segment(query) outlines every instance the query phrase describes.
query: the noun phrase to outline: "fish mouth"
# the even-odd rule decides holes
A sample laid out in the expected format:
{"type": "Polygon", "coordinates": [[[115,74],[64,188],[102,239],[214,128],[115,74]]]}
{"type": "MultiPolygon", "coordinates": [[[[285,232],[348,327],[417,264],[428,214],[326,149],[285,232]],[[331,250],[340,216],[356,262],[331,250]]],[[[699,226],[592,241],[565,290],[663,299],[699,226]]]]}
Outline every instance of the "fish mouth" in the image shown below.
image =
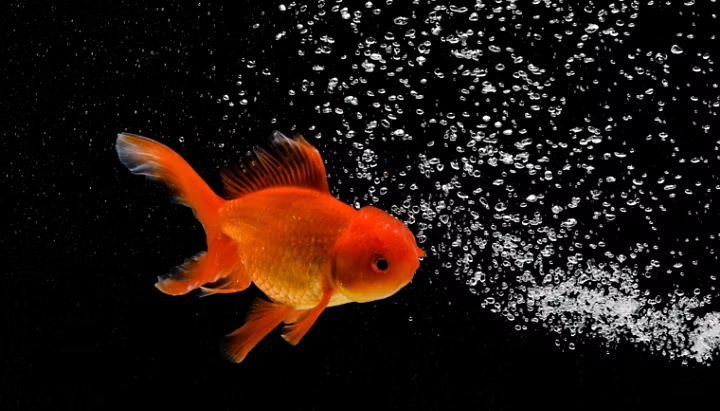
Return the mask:
{"type": "Polygon", "coordinates": [[[410,248],[410,249],[414,249],[419,259],[424,258],[427,254],[424,249],[417,246],[417,241],[415,237],[411,231],[403,224],[404,232],[404,239],[410,248]]]}

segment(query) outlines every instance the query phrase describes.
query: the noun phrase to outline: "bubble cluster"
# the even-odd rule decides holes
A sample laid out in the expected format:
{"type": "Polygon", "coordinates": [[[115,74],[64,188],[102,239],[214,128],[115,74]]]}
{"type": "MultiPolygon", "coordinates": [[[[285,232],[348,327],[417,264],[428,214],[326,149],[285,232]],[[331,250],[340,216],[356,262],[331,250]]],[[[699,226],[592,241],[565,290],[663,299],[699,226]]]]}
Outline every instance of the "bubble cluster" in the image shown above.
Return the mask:
{"type": "MultiPolygon", "coordinates": [[[[558,344],[571,349],[580,338],[591,338],[609,345],[630,343],[673,359],[709,364],[720,345],[720,312],[712,310],[717,278],[709,274],[717,264],[716,247],[720,234],[711,223],[719,211],[713,202],[720,187],[716,174],[720,139],[713,137],[720,99],[714,61],[716,15],[691,2],[680,4],[628,1],[578,7],[554,1],[420,1],[404,4],[388,0],[355,4],[320,1],[312,7],[293,3],[278,6],[281,13],[290,13],[295,26],[279,28],[274,40],[291,43],[306,67],[295,67],[304,79],[279,81],[278,74],[248,58],[246,64],[256,80],[281,85],[291,105],[308,103],[316,112],[304,127],[306,134],[323,142],[341,158],[355,159],[329,170],[333,180],[352,182],[351,204],[384,202],[391,194],[402,200],[385,206],[414,229],[420,242],[443,267],[432,275],[453,276],[465,284],[483,306],[515,323],[518,330],[543,327],[559,335],[558,344]],[[667,20],[675,22],[671,33],[652,28],[667,20]]],[[[262,96],[250,95],[240,73],[235,90],[222,93],[216,100],[239,118],[262,96]]]]}

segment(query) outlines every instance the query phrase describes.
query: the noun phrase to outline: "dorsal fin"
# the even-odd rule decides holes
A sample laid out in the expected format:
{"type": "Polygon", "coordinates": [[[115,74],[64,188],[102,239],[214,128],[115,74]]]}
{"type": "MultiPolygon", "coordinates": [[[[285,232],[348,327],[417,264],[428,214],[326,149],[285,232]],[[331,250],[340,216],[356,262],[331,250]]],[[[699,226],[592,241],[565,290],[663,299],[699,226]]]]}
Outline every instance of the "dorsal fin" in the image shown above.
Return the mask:
{"type": "Polygon", "coordinates": [[[257,147],[247,154],[237,165],[229,166],[222,171],[225,198],[229,199],[236,198],[249,193],[272,187],[292,186],[303,187],[325,192],[329,192],[324,164],[319,152],[300,135],[290,138],[275,130],[268,150],[257,147]]]}

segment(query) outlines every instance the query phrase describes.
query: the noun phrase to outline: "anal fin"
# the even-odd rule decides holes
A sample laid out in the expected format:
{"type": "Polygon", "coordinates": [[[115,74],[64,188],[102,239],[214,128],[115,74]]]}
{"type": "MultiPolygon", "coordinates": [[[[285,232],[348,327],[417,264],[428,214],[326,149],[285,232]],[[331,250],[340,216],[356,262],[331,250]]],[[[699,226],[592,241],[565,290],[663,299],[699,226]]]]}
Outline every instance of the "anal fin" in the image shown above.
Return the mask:
{"type": "Polygon", "coordinates": [[[228,357],[233,361],[238,363],[244,360],[249,351],[253,348],[268,334],[283,321],[283,320],[292,310],[292,308],[284,305],[272,303],[260,299],[256,299],[247,317],[246,323],[241,327],[226,337],[225,351],[228,357]]]}
{"type": "Polygon", "coordinates": [[[207,284],[201,287],[202,292],[200,297],[216,294],[227,293],[231,293],[245,290],[250,286],[251,282],[250,276],[247,273],[242,263],[238,263],[235,267],[233,271],[223,278],[213,283],[207,284]]]}
{"type": "Polygon", "coordinates": [[[158,281],[155,286],[164,293],[170,295],[184,295],[200,286],[199,277],[196,274],[201,271],[206,264],[207,252],[202,252],[191,258],[186,260],[183,264],[175,268],[171,273],[158,277],[158,281]]]}
{"type": "Polygon", "coordinates": [[[183,295],[206,284],[230,277],[232,277],[222,284],[231,287],[235,291],[243,290],[249,286],[250,280],[238,256],[237,244],[229,237],[218,233],[208,245],[208,251],[201,253],[186,261],[183,265],[179,266],[171,273],[158,278],[157,288],[168,295],[183,295]]]}

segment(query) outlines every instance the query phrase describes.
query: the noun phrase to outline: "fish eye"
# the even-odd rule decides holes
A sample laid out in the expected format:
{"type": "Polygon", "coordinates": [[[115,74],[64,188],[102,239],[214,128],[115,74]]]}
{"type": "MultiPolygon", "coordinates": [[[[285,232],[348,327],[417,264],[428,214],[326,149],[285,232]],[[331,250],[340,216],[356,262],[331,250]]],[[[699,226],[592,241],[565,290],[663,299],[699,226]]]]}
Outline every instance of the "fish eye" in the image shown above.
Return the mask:
{"type": "Polygon", "coordinates": [[[389,264],[387,260],[384,258],[379,258],[374,264],[377,269],[381,271],[384,271],[388,269],[389,268],[389,264]]]}

